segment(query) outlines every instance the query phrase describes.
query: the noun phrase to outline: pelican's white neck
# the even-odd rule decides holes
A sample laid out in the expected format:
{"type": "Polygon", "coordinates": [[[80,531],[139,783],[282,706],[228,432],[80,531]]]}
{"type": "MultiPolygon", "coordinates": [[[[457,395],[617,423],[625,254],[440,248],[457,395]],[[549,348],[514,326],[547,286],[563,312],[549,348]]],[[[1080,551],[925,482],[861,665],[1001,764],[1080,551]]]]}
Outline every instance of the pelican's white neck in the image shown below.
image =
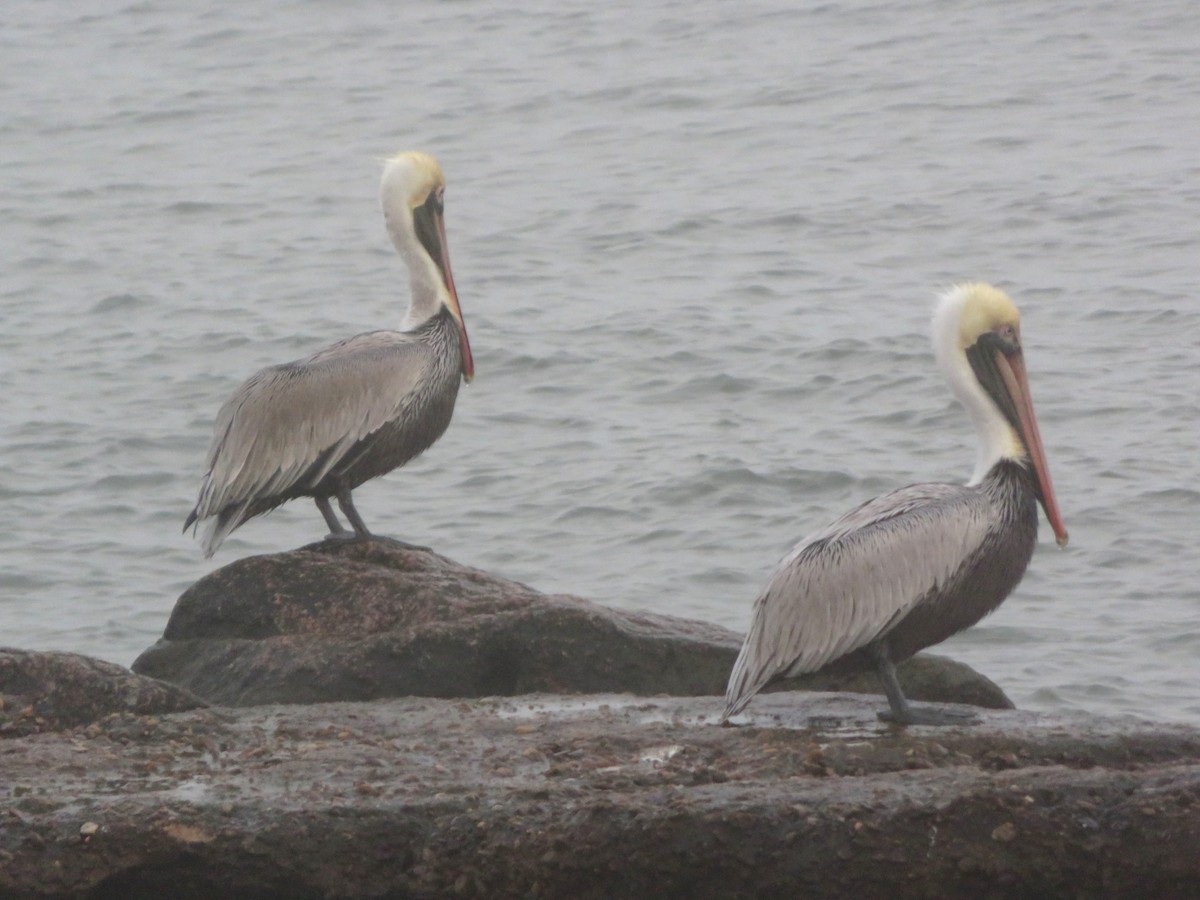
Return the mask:
{"type": "Polygon", "coordinates": [[[980,483],[992,467],[1003,458],[1027,462],[1026,450],[1018,434],[980,384],[966,356],[962,324],[966,303],[975,285],[960,285],[952,288],[941,296],[933,317],[932,334],[936,359],[955,396],[966,409],[976,427],[978,438],[978,449],[975,469],[968,484],[972,485],[980,483]]]}
{"type": "Polygon", "coordinates": [[[381,181],[381,204],[387,229],[394,245],[408,267],[410,275],[411,295],[409,307],[400,328],[405,331],[414,329],[439,312],[442,306],[449,306],[449,294],[439,267],[418,239],[414,228],[413,209],[425,202],[429,187],[426,183],[428,174],[413,162],[421,162],[418,154],[403,154],[387,162],[381,181]]]}

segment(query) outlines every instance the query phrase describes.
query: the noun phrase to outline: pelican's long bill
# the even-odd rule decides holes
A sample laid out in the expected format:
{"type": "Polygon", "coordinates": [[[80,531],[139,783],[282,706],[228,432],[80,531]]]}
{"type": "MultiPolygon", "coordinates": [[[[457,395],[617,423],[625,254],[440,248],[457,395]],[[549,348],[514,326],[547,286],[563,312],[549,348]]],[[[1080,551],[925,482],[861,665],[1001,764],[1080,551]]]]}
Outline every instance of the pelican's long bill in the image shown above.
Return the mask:
{"type": "Polygon", "coordinates": [[[1017,417],[1017,426],[1038,482],[1041,502],[1059,546],[1067,546],[1069,537],[1061,515],[1053,488],[1031,397],[1022,352],[1019,347],[1015,351],[1005,352],[999,349],[994,350],[996,365],[1017,417]]]}
{"type": "Polygon", "coordinates": [[[466,382],[470,382],[474,375],[473,358],[463,317],[457,295],[451,268],[443,218],[440,209],[435,212],[433,217],[439,240],[441,255],[439,262],[449,295],[451,312],[457,320],[460,328],[460,342],[463,360],[463,376],[466,382]]]}
{"type": "Polygon", "coordinates": [[[426,203],[416,208],[413,213],[414,227],[418,238],[439,269],[448,293],[450,310],[459,325],[459,333],[462,356],[462,373],[465,381],[470,382],[474,375],[473,358],[462,313],[457,294],[451,267],[445,230],[441,194],[439,190],[431,193],[426,203]]]}

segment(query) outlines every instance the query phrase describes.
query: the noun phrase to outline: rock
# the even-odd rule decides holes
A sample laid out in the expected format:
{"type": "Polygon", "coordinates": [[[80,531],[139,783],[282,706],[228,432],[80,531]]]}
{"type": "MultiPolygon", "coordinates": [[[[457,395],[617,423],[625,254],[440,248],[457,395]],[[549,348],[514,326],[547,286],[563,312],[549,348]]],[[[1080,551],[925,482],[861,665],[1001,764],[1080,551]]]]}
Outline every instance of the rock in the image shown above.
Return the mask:
{"type": "MultiPolygon", "coordinates": [[[[686,696],[722,694],[741,641],[740,636],[711,624],[661,615],[609,609],[575,597],[542,594],[526,586],[466,567],[431,552],[406,549],[385,541],[315,543],[297,551],[242,559],[214,572],[188,589],[179,599],[161,641],[138,657],[133,671],[180,684],[215,703],[229,705],[326,702],[415,695],[441,697],[507,696],[535,692],[568,693],[622,692],[686,696]]],[[[908,661],[898,672],[912,699],[972,703],[997,709],[1012,705],[995,684],[959,663],[927,656],[908,661]]],[[[824,675],[792,682],[824,690],[880,691],[874,675],[824,675]]]]}
{"type": "Polygon", "coordinates": [[[813,693],[804,698],[774,693],[755,700],[749,727],[717,728],[710,699],[615,696],[497,698],[471,701],[423,698],[179,713],[162,717],[154,730],[49,733],[0,743],[0,897],[123,898],[575,897],[725,898],[730,897],[1124,897],[1195,898],[1200,887],[1200,738],[1192,728],[991,710],[975,728],[889,728],[876,721],[874,698],[813,693]]]}
{"type": "MultiPolygon", "coordinates": [[[[964,663],[937,654],[921,653],[897,666],[897,675],[908,698],[915,701],[960,703],[992,709],[1014,709],[1014,704],[994,682],[964,663]]],[[[883,688],[873,671],[859,672],[822,672],[786,680],[767,688],[766,692],[799,690],[872,694],[883,694],[883,688]]],[[[724,693],[724,679],[718,692],[724,693]]]]}
{"type": "Polygon", "coordinates": [[[121,666],[72,653],[26,651],[0,647],[0,737],[22,736],[39,732],[60,730],[94,722],[113,714],[152,715],[186,710],[206,705],[202,699],[179,687],[133,673],[121,666]]]}

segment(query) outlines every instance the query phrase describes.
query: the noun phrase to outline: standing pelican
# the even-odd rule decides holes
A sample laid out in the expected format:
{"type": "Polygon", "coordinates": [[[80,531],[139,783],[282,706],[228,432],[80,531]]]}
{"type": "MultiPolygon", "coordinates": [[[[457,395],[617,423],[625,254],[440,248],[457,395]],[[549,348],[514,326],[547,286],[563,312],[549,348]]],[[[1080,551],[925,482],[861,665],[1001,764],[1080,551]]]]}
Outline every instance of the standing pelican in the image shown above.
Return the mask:
{"type": "Polygon", "coordinates": [[[387,230],[410,271],[411,301],[400,331],[372,331],[342,340],[304,359],[262,369],[236,390],[219,412],[197,502],[183,528],[212,517],[202,542],[206,557],[212,555],[230,533],[246,521],[296,497],[313,497],[334,537],[371,535],[350,499],[352,489],[409,461],[433,444],[449,425],[461,381],[473,378],[473,360],[451,270],[443,219],[444,176],[436,160],[424,153],[401,153],[386,162],[381,183],[381,201],[387,230]],[[332,496],[354,530],[347,532],[331,508],[332,496]]]}
{"type": "Polygon", "coordinates": [[[896,679],[894,664],[973,625],[999,605],[1019,582],[1035,549],[1039,500],[1061,547],[1068,540],[1053,491],[1029,391],[1020,338],[1018,309],[1002,291],[982,283],[955,287],[942,297],[932,322],[936,358],[955,395],[971,415],[980,437],[976,471],[968,485],[922,484],[908,486],[869,501],[798,544],[779,565],[755,603],[751,625],[730,676],[722,722],[741,711],[759,690],[774,680],[827,669],[874,668],[883,683],[891,710],[879,717],[902,724],[948,725],[964,719],[948,711],[911,706],[896,679]]]}

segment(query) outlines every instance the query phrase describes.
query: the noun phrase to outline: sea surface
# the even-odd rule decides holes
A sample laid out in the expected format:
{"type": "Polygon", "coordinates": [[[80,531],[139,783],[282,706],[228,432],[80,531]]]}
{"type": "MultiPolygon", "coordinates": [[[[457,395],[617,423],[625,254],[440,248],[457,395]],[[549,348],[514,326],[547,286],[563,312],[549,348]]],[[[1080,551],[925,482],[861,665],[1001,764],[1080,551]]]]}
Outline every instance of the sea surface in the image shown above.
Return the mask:
{"type": "Polygon", "coordinates": [[[1190,0],[1087,2],[932,0],[861,2],[486,2],[54,3],[8,0],[0,27],[0,645],[84,652],[126,665],[159,637],[178,593],[201,576],[244,555],[291,549],[326,533],[313,504],[299,500],[240,529],[210,562],[180,527],[194,501],[217,407],[248,374],[360,331],[399,325],[408,299],[407,273],[385,235],[376,197],[381,158],[407,148],[434,152],[447,174],[446,216],[451,257],[478,369],[445,436],[424,457],[355,493],[370,526],[541,589],[745,629],[755,594],[795,541],[866,498],[913,481],[966,481],[974,465],[974,432],[935,368],[927,330],[935,295],[959,280],[992,280],[1017,300],[1042,437],[1072,543],[1059,551],[1047,526],[1025,580],[994,616],[939,648],[994,678],[1020,706],[1200,723],[1200,53],[1200,5],[1190,0]]]}

